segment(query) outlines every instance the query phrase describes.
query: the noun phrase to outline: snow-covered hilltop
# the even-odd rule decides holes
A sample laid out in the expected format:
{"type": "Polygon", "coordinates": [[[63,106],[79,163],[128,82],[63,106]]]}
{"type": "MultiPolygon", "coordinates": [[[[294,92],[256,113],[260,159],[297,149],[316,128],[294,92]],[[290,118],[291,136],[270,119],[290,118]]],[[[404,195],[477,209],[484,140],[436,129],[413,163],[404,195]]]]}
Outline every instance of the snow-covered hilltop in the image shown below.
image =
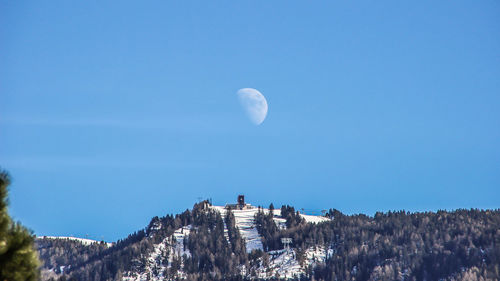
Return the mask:
{"type": "Polygon", "coordinates": [[[328,209],[323,217],[301,214],[291,206],[285,205],[271,210],[250,205],[239,198],[238,203],[215,206],[208,201],[203,201],[194,205],[192,209],[179,214],[153,218],[148,226],[111,245],[89,239],[70,237],[38,237],[36,242],[40,257],[43,261],[41,281],[55,280],[107,281],[214,280],[395,280],[499,280],[497,265],[499,250],[495,242],[500,236],[500,210],[464,210],[417,213],[399,212],[378,213],[372,217],[365,215],[346,215],[335,209],[328,209]]]}
{"type": "MultiPolygon", "coordinates": [[[[293,278],[303,274],[308,266],[323,262],[330,251],[323,247],[311,247],[303,253],[305,257],[303,263],[299,262],[294,248],[265,251],[263,244],[263,237],[257,229],[256,218],[258,214],[270,214],[270,209],[252,206],[239,198],[238,204],[226,204],[226,206],[215,206],[206,201],[202,202],[198,207],[202,212],[218,214],[223,218],[224,231],[220,233],[230,246],[231,242],[226,216],[229,211],[234,215],[234,227],[241,236],[247,254],[260,256],[254,262],[243,264],[238,267],[239,274],[243,277],[265,279],[276,277],[285,278],[293,278]]],[[[131,263],[137,265],[121,274],[120,280],[134,281],[157,280],[170,280],[176,278],[186,278],[185,262],[192,254],[189,249],[191,230],[200,230],[201,226],[191,223],[179,227],[169,232],[159,219],[152,221],[145,233],[145,238],[150,248],[145,256],[135,258],[131,263]],[[165,233],[171,233],[164,236],[165,233]]],[[[89,239],[69,237],[43,236],[47,240],[76,241],[83,245],[88,246],[101,242],[89,239]]],[[[272,211],[272,219],[277,229],[283,230],[287,229],[286,218],[282,216],[280,208],[272,211]]],[[[319,223],[329,221],[328,217],[324,217],[300,214],[305,223],[319,223]]],[[[53,278],[55,273],[65,273],[64,268],[72,268],[72,264],[66,264],[47,270],[53,278]]],[[[113,243],[106,243],[106,246],[113,250],[113,243]]],[[[193,216],[194,220],[199,219],[193,216]]]]}
{"type": "MultiPolygon", "coordinates": [[[[251,277],[250,271],[253,271],[254,278],[265,279],[277,277],[286,279],[295,278],[304,273],[307,267],[318,263],[324,263],[326,257],[332,253],[333,250],[318,246],[306,249],[304,253],[306,259],[301,264],[298,260],[294,249],[274,250],[266,253],[269,258],[265,263],[261,258],[257,265],[250,268],[244,266],[240,267],[241,276],[251,277]]],[[[186,246],[189,238],[190,231],[194,226],[188,225],[175,230],[172,236],[165,239],[160,243],[154,246],[154,249],[147,259],[147,265],[142,272],[126,272],[123,280],[132,281],[155,280],[163,280],[168,277],[164,272],[167,272],[175,258],[185,256],[189,257],[191,254],[186,246]],[[159,258],[163,252],[168,263],[159,263],[159,258]]],[[[246,203],[234,204],[226,204],[226,206],[219,206],[211,205],[206,201],[205,209],[217,211],[224,218],[229,210],[234,215],[235,225],[244,240],[247,254],[256,251],[264,252],[262,237],[257,229],[255,218],[259,212],[269,214],[270,210],[265,208],[256,207],[246,203]]],[[[273,211],[273,221],[279,229],[286,229],[286,219],[282,217],[280,208],[273,211]]],[[[326,217],[300,214],[306,223],[321,223],[331,220],[326,217]]],[[[224,235],[225,239],[229,244],[228,227],[224,222],[224,235]]],[[[181,268],[176,275],[181,278],[187,275],[181,268]]]]}

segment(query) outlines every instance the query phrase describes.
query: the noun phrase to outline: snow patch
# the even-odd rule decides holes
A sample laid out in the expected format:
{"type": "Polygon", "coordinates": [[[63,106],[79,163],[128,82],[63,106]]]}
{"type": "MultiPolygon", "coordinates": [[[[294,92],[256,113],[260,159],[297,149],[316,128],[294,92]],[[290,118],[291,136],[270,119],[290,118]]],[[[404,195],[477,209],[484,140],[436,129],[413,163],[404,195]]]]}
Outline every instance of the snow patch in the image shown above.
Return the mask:
{"type": "Polygon", "coordinates": [[[306,222],[311,223],[319,223],[323,222],[330,221],[330,219],[326,217],[320,216],[308,215],[304,214],[300,214],[300,216],[306,220],[306,222]]]}
{"type": "Polygon", "coordinates": [[[182,257],[184,254],[189,257],[190,255],[189,249],[185,248],[184,245],[184,240],[186,240],[189,235],[192,228],[192,225],[187,225],[189,226],[182,227],[176,230],[175,231],[173,235],[175,239],[175,243],[173,246],[173,250],[175,254],[182,257]]]}
{"type": "MultiPolygon", "coordinates": [[[[234,215],[235,219],[236,226],[242,236],[245,240],[247,253],[257,249],[263,250],[263,246],[261,241],[261,237],[258,232],[255,223],[254,218],[259,209],[256,208],[252,208],[254,209],[232,210],[234,215]]],[[[226,211],[225,207],[221,206],[211,206],[211,208],[218,211],[221,215],[221,216],[225,217],[226,211]]],[[[226,234],[227,229],[225,229],[226,234]]]]}
{"type": "MultiPolygon", "coordinates": [[[[36,238],[41,239],[45,238],[50,239],[57,239],[78,241],[87,246],[96,243],[101,243],[101,241],[94,240],[90,239],[80,238],[75,237],[57,236],[39,236],[36,238]]],[[[105,243],[108,247],[112,246],[113,243],[109,243],[105,242],[105,243]]]]}
{"type": "MultiPolygon", "coordinates": [[[[167,276],[165,276],[166,271],[171,265],[174,257],[182,257],[183,255],[190,256],[190,253],[188,249],[184,247],[184,242],[193,226],[189,225],[180,228],[174,231],[173,235],[167,237],[161,242],[155,245],[153,250],[148,257],[146,266],[144,272],[126,272],[122,280],[125,281],[154,281],[167,280],[167,276]]],[[[185,274],[181,270],[177,272],[177,277],[183,279],[185,274]]]]}
{"type": "Polygon", "coordinates": [[[293,250],[286,251],[285,249],[280,251],[273,251],[269,252],[270,255],[269,264],[267,267],[263,266],[259,267],[257,271],[257,276],[264,279],[274,277],[285,278],[285,279],[297,277],[304,271],[297,260],[295,254],[293,250]]]}
{"type": "Polygon", "coordinates": [[[292,249],[290,250],[283,250],[269,251],[269,264],[266,268],[263,264],[261,259],[261,266],[256,270],[258,278],[266,279],[278,276],[283,279],[288,279],[298,277],[302,274],[305,274],[306,269],[308,266],[326,262],[326,258],[332,255],[331,249],[328,250],[324,247],[309,247],[304,254],[304,261],[302,265],[298,262],[296,251],[292,249]]]}

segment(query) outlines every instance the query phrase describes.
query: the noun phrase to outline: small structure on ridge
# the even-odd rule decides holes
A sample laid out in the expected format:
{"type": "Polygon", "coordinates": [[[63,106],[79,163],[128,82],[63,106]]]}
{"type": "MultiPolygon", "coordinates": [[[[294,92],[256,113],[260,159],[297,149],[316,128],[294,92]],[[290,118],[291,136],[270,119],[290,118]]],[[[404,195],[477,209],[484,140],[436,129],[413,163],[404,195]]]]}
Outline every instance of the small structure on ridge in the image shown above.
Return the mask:
{"type": "Polygon", "coordinates": [[[251,204],[245,203],[245,199],[244,195],[238,195],[236,204],[226,204],[226,208],[229,209],[236,209],[240,210],[247,209],[252,209],[254,208],[251,204]]]}

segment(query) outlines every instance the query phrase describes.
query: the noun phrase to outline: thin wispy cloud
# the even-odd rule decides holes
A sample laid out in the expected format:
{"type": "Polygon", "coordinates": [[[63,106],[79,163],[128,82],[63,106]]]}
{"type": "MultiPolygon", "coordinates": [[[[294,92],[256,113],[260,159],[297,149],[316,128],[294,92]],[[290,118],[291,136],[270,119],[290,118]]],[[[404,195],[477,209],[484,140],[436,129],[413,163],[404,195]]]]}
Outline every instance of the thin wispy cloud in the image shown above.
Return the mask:
{"type": "Polygon", "coordinates": [[[9,117],[0,119],[0,123],[10,125],[23,125],[42,126],[65,127],[108,127],[130,129],[161,129],[175,126],[173,122],[168,122],[168,120],[164,120],[161,123],[156,120],[140,120],[142,121],[133,120],[105,118],[67,118],[25,117],[9,117]]]}
{"type": "Polygon", "coordinates": [[[185,117],[173,116],[154,118],[120,118],[98,117],[66,118],[27,117],[10,116],[6,117],[0,117],[0,124],[6,125],[27,126],[54,127],[78,127],[101,128],[129,129],[142,130],[166,130],[183,131],[193,129],[197,130],[206,128],[209,126],[213,128],[216,124],[220,129],[226,121],[231,119],[223,116],[201,116],[185,117]]]}

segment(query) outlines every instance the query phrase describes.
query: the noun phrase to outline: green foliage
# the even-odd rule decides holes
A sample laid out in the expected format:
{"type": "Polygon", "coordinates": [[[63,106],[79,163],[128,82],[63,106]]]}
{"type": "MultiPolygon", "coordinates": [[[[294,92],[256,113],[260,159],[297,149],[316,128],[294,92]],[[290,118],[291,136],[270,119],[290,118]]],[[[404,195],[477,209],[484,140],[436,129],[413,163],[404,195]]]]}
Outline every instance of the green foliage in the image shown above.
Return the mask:
{"type": "Polygon", "coordinates": [[[7,210],[8,203],[7,198],[8,192],[7,188],[10,183],[10,178],[7,172],[0,170],[0,280],[17,281],[33,281],[38,279],[38,271],[39,263],[37,253],[34,248],[34,239],[32,233],[20,224],[12,221],[7,210]]]}

